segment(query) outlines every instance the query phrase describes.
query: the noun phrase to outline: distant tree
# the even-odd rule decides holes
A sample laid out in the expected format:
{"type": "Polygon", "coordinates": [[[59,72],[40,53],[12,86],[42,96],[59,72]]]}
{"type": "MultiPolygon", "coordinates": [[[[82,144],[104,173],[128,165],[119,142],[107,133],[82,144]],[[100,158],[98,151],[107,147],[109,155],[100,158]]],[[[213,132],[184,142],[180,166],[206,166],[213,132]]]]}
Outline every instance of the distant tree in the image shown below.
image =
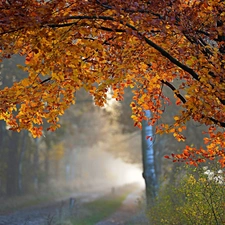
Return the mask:
{"type": "MultiPolygon", "coordinates": [[[[0,154],[1,162],[0,171],[1,169],[0,178],[1,182],[0,189],[2,194],[6,194],[9,196],[11,196],[23,193],[23,186],[24,188],[23,179],[23,160],[26,149],[26,140],[28,135],[26,131],[23,131],[21,135],[12,131],[9,131],[7,126],[4,121],[0,121],[0,154]]],[[[0,66],[0,84],[1,88],[10,87],[12,86],[14,82],[17,82],[26,77],[26,73],[23,71],[17,68],[16,64],[23,64],[24,60],[21,56],[15,55],[9,60],[4,59],[0,66]]]]}

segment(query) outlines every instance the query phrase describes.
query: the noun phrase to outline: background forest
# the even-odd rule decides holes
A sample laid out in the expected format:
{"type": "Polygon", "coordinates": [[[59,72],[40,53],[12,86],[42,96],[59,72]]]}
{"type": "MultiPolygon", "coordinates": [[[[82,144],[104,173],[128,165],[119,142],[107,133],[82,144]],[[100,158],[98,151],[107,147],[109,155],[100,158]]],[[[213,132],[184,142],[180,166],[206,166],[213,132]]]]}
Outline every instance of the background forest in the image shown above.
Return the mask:
{"type": "MultiPolygon", "coordinates": [[[[31,136],[26,130],[19,133],[8,130],[5,122],[1,121],[0,150],[0,192],[1,196],[7,196],[22,195],[41,190],[46,191],[50,188],[61,188],[62,185],[68,188],[79,188],[83,185],[92,188],[97,185],[103,185],[103,181],[107,180],[109,186],[115,185],[119,178],[112,179],[119,173],[113,171],[113,157],[142,168],[141,141],[141,134],[139,129],[133,126],[133,122],[131,118],[131,110],[129,105],[132,98],[132,93],[130,89],[127,89],[124,96],[125,100],[120,102],[115,101],[108,96],[108,103],[104,108],[100,109],[94,106],[92,99],[85,91],[79,91],[76,95],[77,100],[75,106],[71,107],[61,119],[61,128],[54,132],[46,132],[43,137],[34,139],[31,136]]],[[[205,128],[190,121],[185,132],[187,139],[186,143],[175,141],[173,135],[161,135],[154,136],[153,141],[155,152],[155,165],[157,172],[158,179],[165,175],[170,179],[174,179],[174,170],[179,164],[172,164],[171,161],[164,159],[164,155],[169,154],[172,152],[177,153],[187,144],[194,144],[200,147],[201,131],[205,128]]],[[[5,59],[1,65],[1,88],[8,86],[9,88],[16,81],[26,77],[26,74],[16,66],[23,63],[23,58],[20,56],[15,56],[11,59],[5,59]]],[[[170,121],[177,112],[176,105],[172,103],[166,109],[165,115],[162,119],[164,123],[170,121]]],[[[172,94],[169,90],[163,89],[168,94],[172,94]]],[[[124,171],[123,181],[127,171],[124,171]]]]}
{"type": "MultiPolygon", "coordinates": [[[[66,112],[61,121],[61,128],[54,132],[49,131],[44,133],[43,137],[34,139],[26,130],[19,133],[9,130],[3,121],[0,122],[0,161],[0,195],[9,197],[17,195],[21,195],[54,189],[69,188],[95,188],[101,186],[111,186],[115,185],[125,178],[116,178],[116,171],[113,171],[113,156],[120,158],[127,162],[136,164],[140,167],[141,163],[140,144],[140,137],[139,130],[132,128],[131,121],[121,124],[113,119],[116,113],[118,120],[122,114],[124,118],[130,118],[130,111],[128,108],[124,109],[119,105],[114,102],[113,105],[100,109],[94,106],[92,99],[86,92],[82,91],[77,93],[77,104],[66,112]],[[128,110],[127,112],[121,110],[128,110]],[[103,183],[106,179],[108,181],[103,183]]],[[[16,66],[23,63],[23,58],[15,55],[12,59],[3,61],[1,65],[1,88],[12,85],[16,81],[22,79],[27,75],[16,66]]],[[[118,159],[122,169],[124,164],[118,159]]]]}
{"type": "MultiPolygon", "coordinates": [[[[27,131],[16,132],[9,130],[4,121],[0,121],[0,198],[2,202],[17,196],[28,196],[35,193],[44,194],[71,192],[83,190],[98,190],[109,189],[131,182],[142,182],[142,156],[141,133],[139,129],[133,126],[133,122],[131,118],[131,110],[129,106],[132,96],[131,89],[127,89],[124,95],[124,101],[118,102],[112,99],[109,92],[108,97],[108,102],[102,109],[94,106],[92,98],[84,91],[77,92],[76,96],[77,100],[76,105],[70,108],[61,119],[61,128],[54,132],[48,131],[42,137],[34,139],[27,131]]],[[[183,224],[191,224],[192,219],[196,217],[195,212],[199,209],[190,210],[198,201],[201,205],[207,198],[199,199],[200,193],[212,195],[217,190],[218,201],[214,196],[213,201],[222,202],[221,197],[223,193],[220,183],[218,188],[216,183],[209,184],[198,182],[198,186],[195,185],[199,178],[199,169],[197,172],[183,167],[180,163],[173,163],[163,157],[171,153],[178,153],[184,148],[186,144],[198,146],[203,145],[201,135],[205,127],[193,122],[189,122],[184,133],[187,138],[186,142],[177,142],[172,135],[154,135],[152,142],[154,153],[154,165],[156,169],[158,188],[158,196],[155,201],[148,209],[149,221],[154,224],[180,224],[179,220],[183,224]],[[192,190],[189,195],[193,202],[188,203],[182,200],[188,190],[192,190]],[[182,180],[183,174],[189,174],[186,180],[182,180]],[[171,217],[171,213],[176,216],[171,217]]],[[[23,63],[22,56],[15,56],[11,59],[4,60],[1,66],[1,87],[10,86],[16,81],[23,78],[27,75],[16,66],[23,63]]],[[[175,103],[171,102],[162,118],[162,123],[167,123],[171,121],[178,110],[175,103]]],[[[212,215],[211,202],[206,208],[204,213],[197,216],[198,220],[216,221],[214,217],[207,218],[205,214],[212,215]]],[[[216,218],[222,215],[221,208],[219,203],[216,218]]],[[[170,90],[165,89],[167,96],[171,95],[170,90]]],[[[201,169],[200,177],[205,174],[201,169]]],[[[3,205],[0,210],[5,211],[3,205]]]]}

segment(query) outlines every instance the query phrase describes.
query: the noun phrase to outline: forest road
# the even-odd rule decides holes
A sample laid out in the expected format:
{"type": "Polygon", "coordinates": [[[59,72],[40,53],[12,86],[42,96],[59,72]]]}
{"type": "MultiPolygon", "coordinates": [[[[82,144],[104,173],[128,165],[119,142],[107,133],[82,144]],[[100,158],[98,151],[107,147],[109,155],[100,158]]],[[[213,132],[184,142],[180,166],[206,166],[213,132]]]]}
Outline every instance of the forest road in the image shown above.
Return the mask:
{"type": "MultiPolygon", "coordinates": [[[[54,224],[55,222],[68,216],[70,212],[70,198],[66,198],[68,199],[59,200],[49,203],[41,204],[37,206],[34,206],[29,208],[18,210],[14,212],[3,215],[0,215],[0,225],[39,225],[54,224]]],[[[77,193],[71,195],[75,201],[74,207],[79,207],[79,205],[85,202],[87,202],[92,201],[105,195],[107,193],[103,191],[99,192],[95,191],[97,192],[77,193]]]]}

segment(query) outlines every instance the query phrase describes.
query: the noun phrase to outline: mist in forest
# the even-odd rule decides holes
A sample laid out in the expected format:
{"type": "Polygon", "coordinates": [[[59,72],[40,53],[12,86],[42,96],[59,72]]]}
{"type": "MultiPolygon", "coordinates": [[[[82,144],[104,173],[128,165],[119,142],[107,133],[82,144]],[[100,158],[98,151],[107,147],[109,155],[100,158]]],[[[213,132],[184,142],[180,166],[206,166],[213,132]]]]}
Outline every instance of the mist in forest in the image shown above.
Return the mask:
{"type": "Polygon", "coordinates": [[[61,179],[53,182],[57,183],[56,187],[61,187],[61,184],[73,187],[76,189],[80,189],[101,190],[105,188],[111,188],[129,183],[138,183],[142,187],[144,187],[144,181],[142,175],[141,138],[140,130],[133,128],[132,120],[123,124],[118,120],[125,111],[126,116],[130,118],[131,113],[126,107],[126,111],[122,109],[122,104],[117,102],[111,98],[111,91],[108,92],[108,101],[104,108],[99,108],[94,106],[89,97],[85,93],[81,91],[78,97],[77,106],[69,110],[63,118],[62,126],[67,127],[66,131],[65,138],[62,142],[65,149],[64,156],[61,162],[65,172],[61,179]],[[128,132],[124,132],[122,128],[130,122],[132,129],[128,132]]]}
{"type": "Polygon", "coordinates": [[[99,143],[98,145],[92,146],[89,150],[87,149],[74,150],[70,153],[69,158],[66,163],[64,167],[65,171],[65,175],[62,180],[52,180],[53,185],[58,188],[65,187],[69,187],[75,190],[91,190],[93,191],[102,190],[105,188],[111,188],[124,185],[130,183],[139,183],[141,187],[144,185],[144,181],[142,177],[142,171],[140,165],[132,164],[124,162],[121,158],[117,158],[113,155],[103,149],[105,144],[99,143]]]}
{"type": "MultiPolygon", "coordinates": [[[[20,133],[9,130],[4,121],[0,121],[0,197],[4,197],[21,196],[53,190],[75,190],[94,189],[119,185],[129,182],[133,182],[137,181],[143,184],[142,175],[142,166],[141,133],[139,129],[135,127],[131,117],[131,111],[130,104],[133,95],[131,89],[127,89],[124,94],[124,101],[118,102],[112,98],[112,92],[109,88],[107,95],[107,104],[102,108],[94,106],[92,97],[85,90],[81,90],[76,93],[76,104],[70,107],[60,119],[60,128],[54,132],[47,131],[48,127],[47,123],[43,124],[44,135],[40,138],[33,138],[28,131],[21,131],[20,133]]],[[[161,136],[154,137],[155,163],[156,171],[159,175],[164,174],[169,174],[177,164],[171,164],[170,160],[165,160],[163,156],[172,152],[175,153],[180,151],[187,143],[175,142],[173,135],[161,136]]],[[[4,59],[0,66],[0,88],[12,86],[14,82],[27,77],[26,73],[17,67],[18,64],[23,64],[23,57],[16,55],[9,59],[4,59]]],[[[203,127],[198,127],[194,124],[189,124],[186,133],[190,144],[200,145],[199,141],[202,134],[203,127]]],[[[167,112],[162,118],[164,122],[170,123],[177,111],[174,103],[173,105],[167,107],[167,112]]]]}
{"type": "MultiPolygon", "coordinates": [[[[33,138],[28,131],[21,131],[20,133],[9,130],[4,121],[0,121],[0,198],[32,195],[38,193],[46,193],[52,191],[71,191],[94,190],[106,188],[110,188],[132,182],[138,182],[143,184],[141,162],[141,147],[140,130],[133,128],[133,123],[130,118],[131,112],[129,105],[130,100],[122,102],[123,104],[112,99],[112,94],[109,89],[108,102],[103,108],[96,107],[93,103],[92,97],[86,91],[82,90],[76,93],[76,104],[70,107],[61,118],[59,122],[61,127],[54,132],[47,131],[48,126],[47,122],[43,124],[44,135],[39,138],[33,138]]],[[[1,88],[12,85],[15,82],[27,77],[26,73],[17,67],[18,64],[23,64],[23,57],[16,55],[8,60],[3,60],[0,67],[1,88]]]]}

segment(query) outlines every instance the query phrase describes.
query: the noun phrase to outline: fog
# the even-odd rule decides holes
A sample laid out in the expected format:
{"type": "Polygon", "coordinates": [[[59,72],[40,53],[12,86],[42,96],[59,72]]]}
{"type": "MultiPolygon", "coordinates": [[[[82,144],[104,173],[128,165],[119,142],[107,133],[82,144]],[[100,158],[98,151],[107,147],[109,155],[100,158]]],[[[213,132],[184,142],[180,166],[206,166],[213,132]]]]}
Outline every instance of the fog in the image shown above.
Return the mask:
{"type": "MultiPolygon", "coordinates": [[[[118,152],[121,153],[120,148],[116,145],[110,145],[101,141],[92,146],[80,147],[69,149],[65,152],[64,156],[60,159],[58,167],[59,172],[57,177],[54,176],[55,168],[53,165],[52,170],[50,173],[52,175],[49,182],[52,189],[59,191],[64,189],[72,192],[75,191],[95,191],[110,190],[117,187],[130,183],[138,183],[141,188],[144,188],[144,181],[142,177],[142,171],[141,162],[131,163],[125,161],[129,161],[127,157],[124,152],[124,158],[121,158],[118,152]]],[[[133,138],[130,142],[129,146],[121,144],[122,147],[126,147],[130,146],[132,154],[132,147],[137,147],[137,143],[135,144],[138,138],[133,138]]]]}
{"type": "MultiPolygon", "coordinates": [[[[100,146],[93,146],[90,151],[84,149],[80,149],[80,151],[74,150],[69,154],[70,162],[66,164],[65,169],[66,182],[66,186],[73,187],[78,190],[81,189],[101,190],[105,188],[110,188],[123,185],[129,183],[139,183],[142,187],[144,183],[142,176],[142,171],[140,165],[131,164],[124,162],[121,158],[116,158],[112,154],[102,150],[98,148],[100,146]]],[[[57,180],[56,184],[58,189],[63,182],[65,186],[65,181],[63,178],[63,181],[57,180]]]]}
{"type": "MultiPolygon", "coordinates": [[[[117,188],[130,183],[138,183],[140,188],[144,190],[144,181],[142,177],[141,141],[139,129],[133,129],[133,121],[130,119],[131,113],[129,105],[130,100],[122,102],[117,102],[111,98],[113,93],[109,92],[108,99],[108,103],[102,108],[96,107],[93,103],[92,97],[86,91],[82,90],[76,93],[76,104],[70,107],[60,119],[60,128],[54,132],[47,131],[49,126],[45,121],[43,125],[44,135],[39,138],[33,138],[29,132],[24,130],[19,133],[9,130],[4,121],[0,121],[0,214],[5,216],[0,216],[0,224],[24,224],[28,216],[34,219],[38,225],[40,224],[36,218],[37,211],[30,212],[30,206],[42,204],[42,203],[49,204],[56,201],[64,199],[68,204],[68,198],[79,195],[80,196],[84,193],[88,196],[92,196],[90,192],[95,192],[101,194],[117,190],[117,188]],[[28,206],[24,212],[18,216],[18,214],[12,215],[8,213],[19,210],[26,205],[28,206]]],[[[28,75],[17,68],[16,64],[22,64],[23,60],[20,56],[16,56],[9,60],[4,60],[0,68],[0,74],[4,81],[0,85],[2,89],[7,86],[11,86],[15,80],[21,80],[28,75]],[[17,75],[14,78],[9,75],[13,72],[17,75]]],[[[41,213],[38,219],[43,218],[49,213],[43,208],[43,214],[41,213]]]]}
{"type": "MultiPolygon", "coordinates": [[[[60,160],[58,167],[60,167],[60,173],[57,177],[51,176],[51,186],[58,189],[65,187],[74,190],[98,190],[114,188],[120,186],[130,183],[138,183],[142,189],[144,186],[144,181],[142,175],[141,140],[140,132],[137,128],[135,131],[124,133],[122,131],[124,124],[117,121],[117,119],[121,114],[121,108],[122,104],[111,98],[111,93],[109,90],[107,104],[101,109],[93,105],[93,102],[86,104],[85,94],[83,93],[77,105],[64,115],[63,120],[66,130],[62,142],[64,150],[63,156],[60,160]]],[[[125,111],[126,117],[130,117],[130,111],[125,111]]]]}
{"type": "Polygon", "coordinates": [[[19,133],[7,130],[4,122],[0,124],[3,131],[3,140],[0,153],[1,157],[0,172],[0,224],[10,224],[14,225],[29,224],[35,225],[46,224],[46,218],[50,215],[54,215],[56,219],[59,217],[57,210],[63,206],[67,210],[71,198],[78,199],[83,202],[90,201],[110,193],[118,193],[121,187],[127,184],[137,183],[139,187],[135,186],[134,191],[144,189],[144,181],[142,177],[141,154],[141,144],[140,131],[124,133],[121,131],[122,125],[113,120],[116,114],[108,114],[103,109],[99,109],[91,104],[78,105],[67,111],[60,121],[61,127],[55,133],[45,132],[42,137],[34,139],[26,130],[19,133]],[[43,204],[47,205],[49,210],[39,207],[43,204]],[[20,211],[25,205],[29,206],[22,211],[20,211]],[[37,208],[33,207],[35,204],[37,208]]]}

